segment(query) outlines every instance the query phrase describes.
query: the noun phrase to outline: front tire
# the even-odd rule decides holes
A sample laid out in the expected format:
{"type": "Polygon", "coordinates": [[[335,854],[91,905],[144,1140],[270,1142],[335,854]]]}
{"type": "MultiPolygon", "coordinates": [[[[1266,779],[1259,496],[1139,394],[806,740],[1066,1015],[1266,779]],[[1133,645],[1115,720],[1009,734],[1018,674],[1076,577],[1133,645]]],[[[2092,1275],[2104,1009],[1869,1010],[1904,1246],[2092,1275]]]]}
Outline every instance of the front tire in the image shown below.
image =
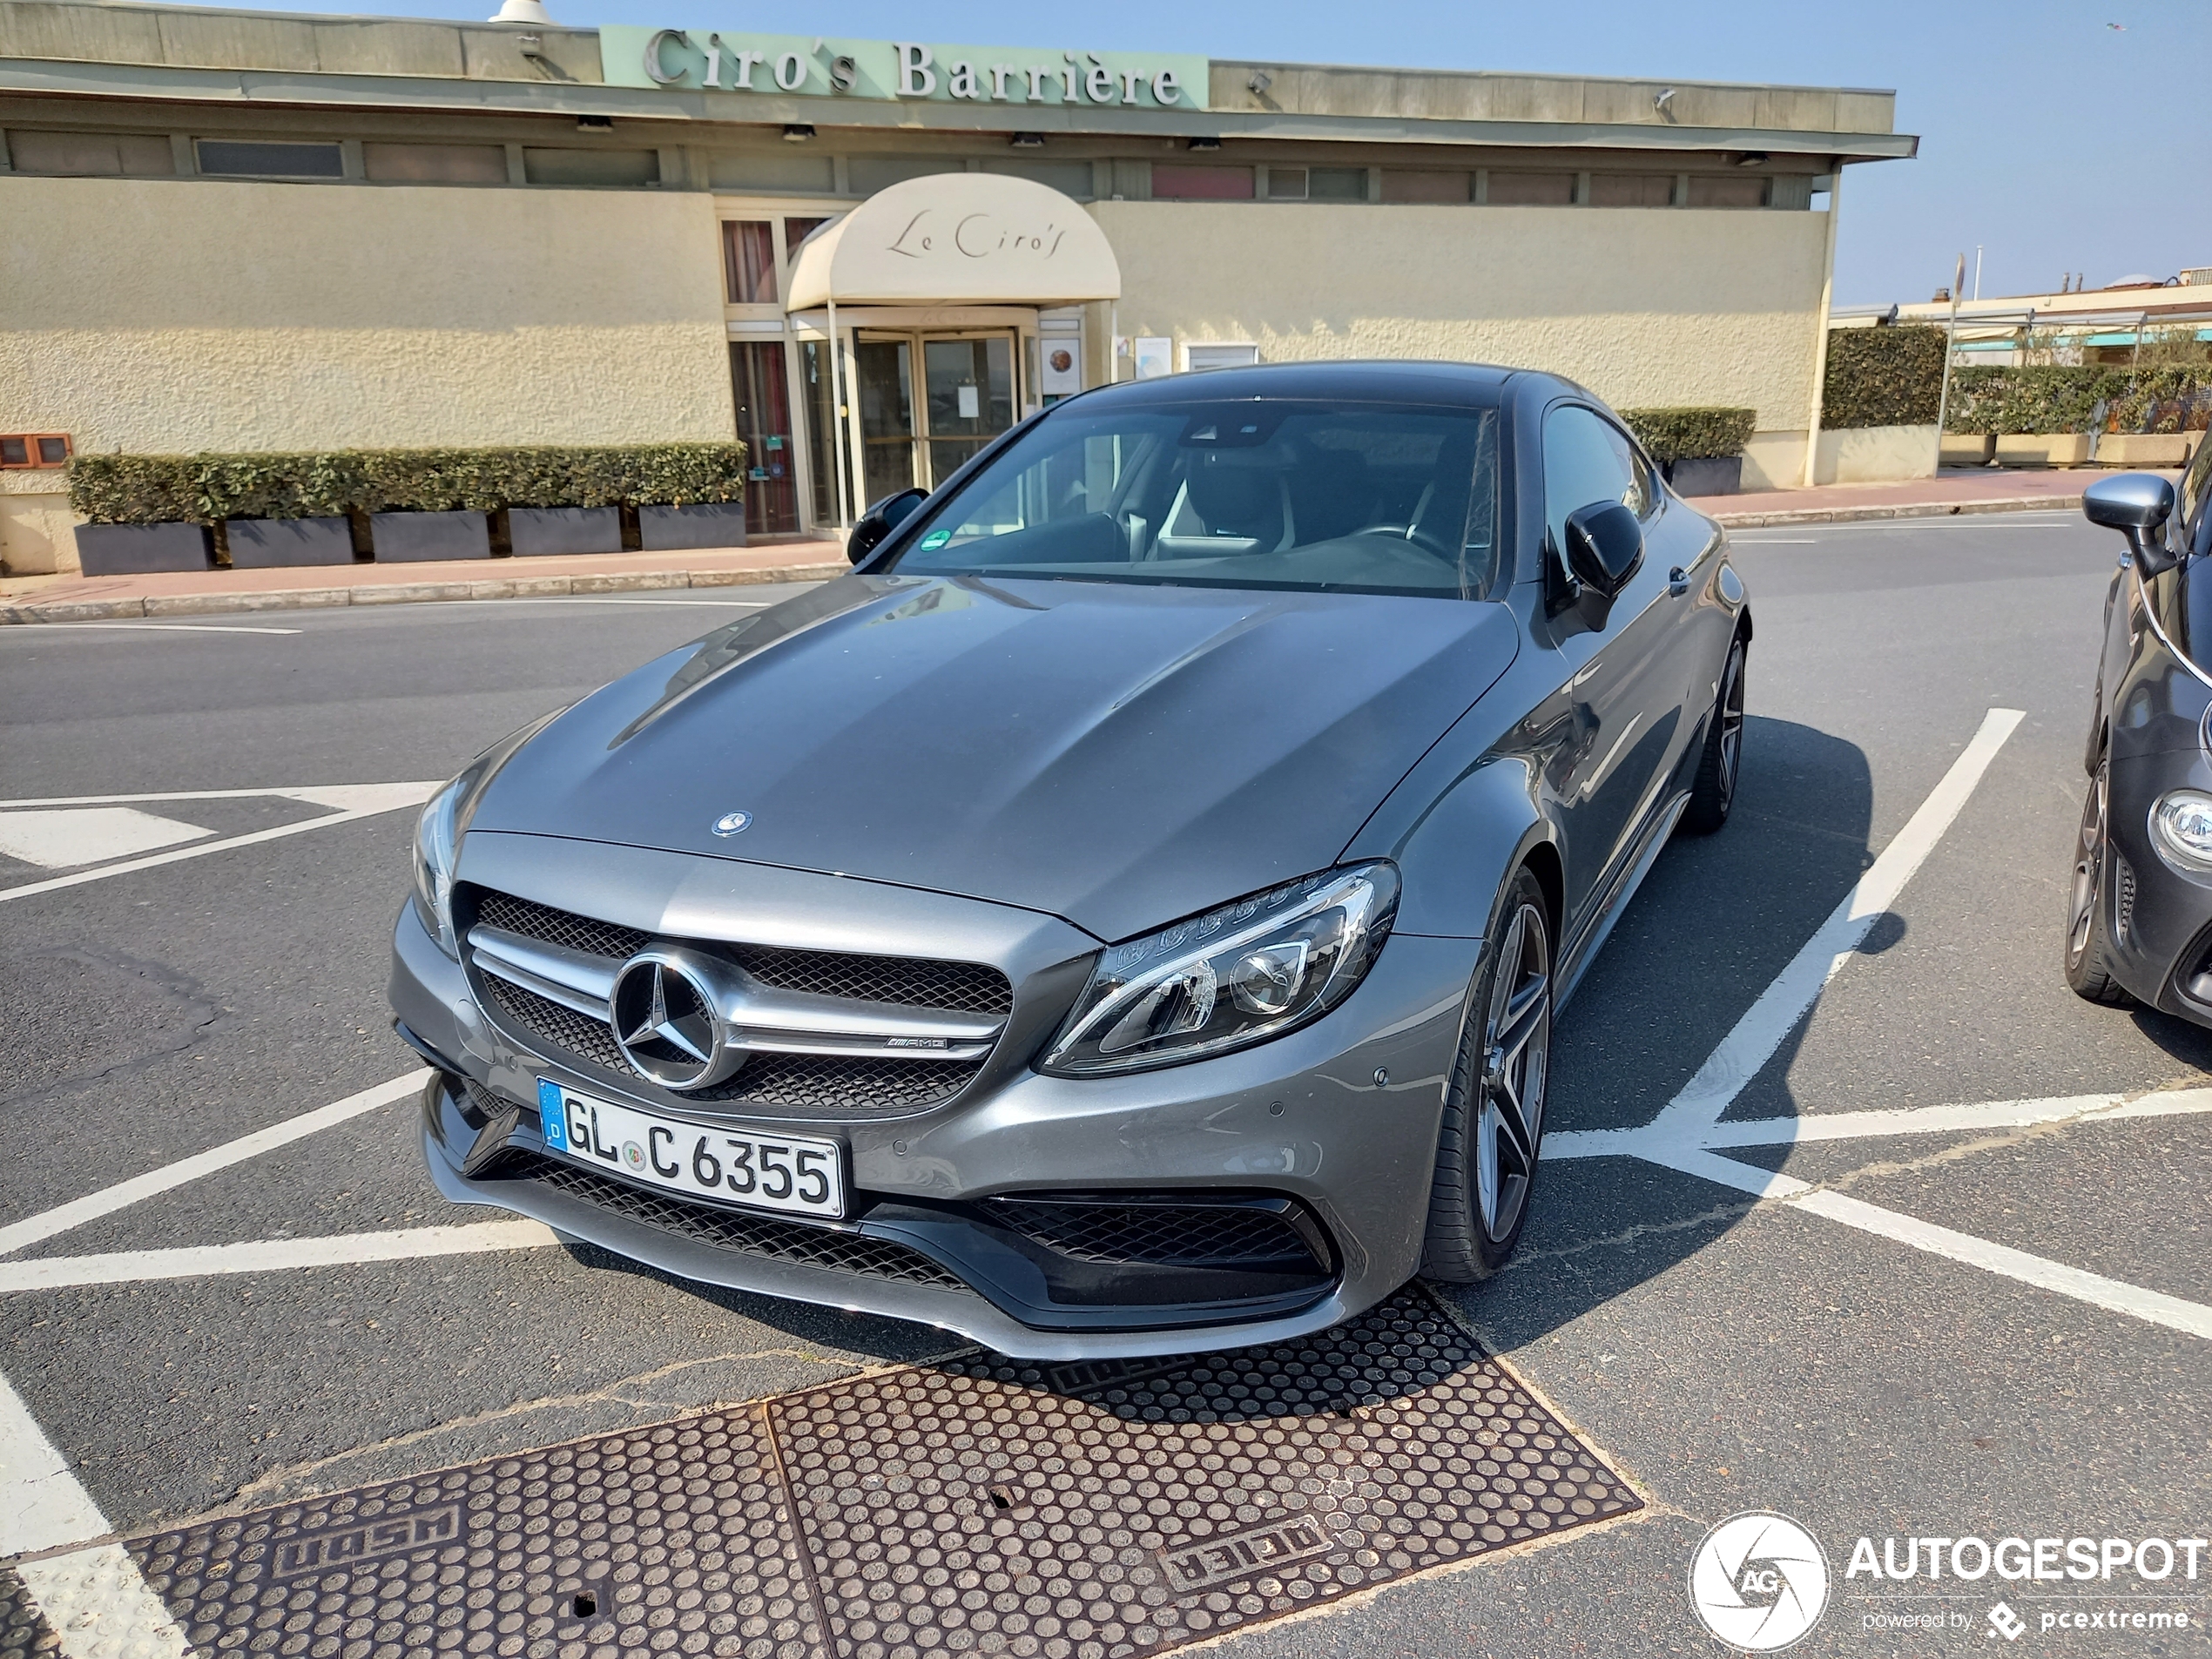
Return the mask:
{"type": "Polygon", "coordinates": [[[1548,912],[1541,887],[1525,867],[1510,882],[1491,927],[1445,1105],[1421,1270],[1427,1278],[1448,1284],[1484,1279],[1505,1266],[1527,1219],[1542,1132],[1551,1029],[1553,963],[1548,912]]]}
{"type": "Polygon", "coordinates": [[[1745,694],[1746,641],[1739,633],[1731,644],[1690,796],[1680,822],[1687,833],[1710,835],[1725,825],[1731,809],[1740,770],[1745,694]]]}
{"type": "Polygon", "coordinates": [[[2126,1006],[2134,1000],[2109,972],[2113,951],[2107,901],[2110,847],[2108,829],[2109,789],[2109,756],[2101,752],[2091,778],[2077,840],[2069,898],[2068,926],[2064,954],[2064,973],[2070,988],[2083,998],[2111,1006],[2126,1006]]]}

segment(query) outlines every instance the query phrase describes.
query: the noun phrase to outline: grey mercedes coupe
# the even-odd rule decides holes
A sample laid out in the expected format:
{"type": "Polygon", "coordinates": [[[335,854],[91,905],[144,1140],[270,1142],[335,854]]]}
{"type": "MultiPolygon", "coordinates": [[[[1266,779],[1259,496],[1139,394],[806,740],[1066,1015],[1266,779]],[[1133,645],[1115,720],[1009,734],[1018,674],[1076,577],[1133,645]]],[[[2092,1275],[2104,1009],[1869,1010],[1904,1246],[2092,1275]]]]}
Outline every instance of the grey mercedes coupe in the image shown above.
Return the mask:
{"type": "Polygon", "coordinates": [[[1504,1264],[1527,1217],[1545,1120],[1552,1023],[1670,833],[1722,826],[1737,781],[1750,617],[1720,528],[1676,496],[1615,416],[1581,388],[1547,374],[1463,366],[1346,363],[1229,370],[1103,388],[1018,425],[938,489],[880,502],[853,531],[853,573],[705,636],[496,745],[425,807],[391,987],[400,1030],[435,1067],[422,1114],[429,1172],[448,1198],[503,1207],[677,1276],[942,1325],[1019,1358],[1075,1359],[1214,1351],[1310,1332],[1367,1308],[1414,1274],[1467,1282],[1504,1264]]]}

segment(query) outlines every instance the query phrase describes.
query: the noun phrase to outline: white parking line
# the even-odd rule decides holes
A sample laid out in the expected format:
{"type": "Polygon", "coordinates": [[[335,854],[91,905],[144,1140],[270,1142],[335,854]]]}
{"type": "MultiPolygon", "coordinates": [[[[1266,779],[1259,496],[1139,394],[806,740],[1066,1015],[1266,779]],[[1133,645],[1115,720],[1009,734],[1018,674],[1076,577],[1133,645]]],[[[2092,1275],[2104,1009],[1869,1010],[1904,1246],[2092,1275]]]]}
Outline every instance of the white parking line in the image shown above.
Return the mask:
{"type": "Polygon", "coordinates": [[[1766,1063],[1887,909],[1959,813],[1999,750],[2025,716],[2022,711],[1994,708],[1951,768],[1819,928],[1777,977],[1649,1127],[1674,1134],[1711,1126],[1766,1063]]]}
{"type": "Polygon", "coordinates": [[[66,1287],[121,1284],[538,1248],[557,1242],[554,1231],[537,1221],[517,1220],[328,1236],[259,1240],[233,1244],[0,1262],[0,1294],[66,1287]]]}
{"type": "Polygon", "coordinates": [[[200,633],[295,636],[302,632],[300,629],[241,625],[192,624],[173,623],[86,621],[59,624],[63,631],[176,631],[200,633]]]}
{"type": "Polygon", "coordinates": [[[430,1078],[430,1069],[424,1068],[388,1081],[329,1104],[0,1228],[0,1256],[4,1256],[185,1184],[397,1101],[421,1089],[430,1078]]]}
{"type": "Polygon", "coordinates": [[[0,1558],[103,1537],[112,1529],[59,1450],[48,1440],[22,1398],[4,1377],[0,1377],[0,1558]]]}
{"type": "MultiPolygon", "coordinates": [[[[281,797],[338,808],[326,815],[25,884],[0,889],[0,903],[145,870],[238,847],[260,844],[348,822],[423,802],[442,785],[434,782],[241,792],[249,794],[281,797]]],[[[52,803],[22,801],[0,801],[0,809],[52,803]]],[[[123,797],[146,800],[158,797],[123,797]]]]}

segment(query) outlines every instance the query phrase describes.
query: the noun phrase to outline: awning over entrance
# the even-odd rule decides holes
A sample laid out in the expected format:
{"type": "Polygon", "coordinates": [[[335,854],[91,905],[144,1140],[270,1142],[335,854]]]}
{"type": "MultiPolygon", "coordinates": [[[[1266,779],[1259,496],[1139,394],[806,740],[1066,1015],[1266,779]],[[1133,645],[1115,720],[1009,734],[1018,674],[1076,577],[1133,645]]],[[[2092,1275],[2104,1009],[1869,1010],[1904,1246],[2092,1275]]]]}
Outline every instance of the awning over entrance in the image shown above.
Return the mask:
{"type": "Polygon", "coordinates": [[[957,172],[925,176],[888,187],[808,238],[800,248],[790,285],[787,311],[799,312],[831,304],[998,303],[1048,307],[1119,298],[1118,263],[1100,227],[1076,201],[1028,179],[987,173],[957,172]]]}

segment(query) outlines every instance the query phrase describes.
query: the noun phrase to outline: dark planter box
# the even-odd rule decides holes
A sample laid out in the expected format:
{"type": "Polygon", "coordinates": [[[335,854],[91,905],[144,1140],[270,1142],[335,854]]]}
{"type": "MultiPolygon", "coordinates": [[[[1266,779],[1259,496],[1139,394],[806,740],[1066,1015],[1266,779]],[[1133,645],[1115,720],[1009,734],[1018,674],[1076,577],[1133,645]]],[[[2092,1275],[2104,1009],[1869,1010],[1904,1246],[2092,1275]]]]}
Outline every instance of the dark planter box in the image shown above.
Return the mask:
{"type": "Polygon", "coordinates": [[[213,568],[212,529],[200,524],[172,523],[145,525],[83,523],[76,527],[75,536],[82,572],[87,576],[131,575],[169,571],[200,571],[213,568]]]}
{"type": "Polygon", "coordinates": [[[616,552],[621,550],[621,516],[619,508],[516,508],[508,509],[510,551],[517,556],[616,552]]]}
{"type": "Polygon", "coordinates": [[[234,519],[226,521],[226,536],[233,568],[349,565],[355,562],[349,521],[344,516],[271,520],[234,519]]]}
{"type": "Polygon", "coordinates": [[[642,548],[649,551],[707,548],[742,547],[746,544],[745,512],[743,502],[682,505],[640,505],[637,509],[642,548]]]}
{"type": "Polygon", "coordinates": [[[440,561],[489,558],[489,521],[483,513],[467,511],[377,513],[369,516],[375,558],[379,562],[440,561]]]}
{"type": "Polygon", "coordinates": [[[1689,497],[1726,496],[1740,494],[1743,461],[1741,455],[1730,457],[1677,459],[1668,469],[1669,482],[1677,495],[1689,497]]]}

